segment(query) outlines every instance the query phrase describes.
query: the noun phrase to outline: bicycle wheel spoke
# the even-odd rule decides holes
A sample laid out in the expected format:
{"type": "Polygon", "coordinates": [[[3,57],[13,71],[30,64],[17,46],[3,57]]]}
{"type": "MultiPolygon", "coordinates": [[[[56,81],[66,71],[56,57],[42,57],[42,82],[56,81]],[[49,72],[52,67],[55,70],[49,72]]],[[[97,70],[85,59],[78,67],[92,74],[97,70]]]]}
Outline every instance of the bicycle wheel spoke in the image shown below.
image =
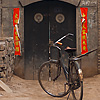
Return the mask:
{"type": "Polygon", "coordinates": [[[82,100],[83,94],[83,84],[80,80],[79,73],[78,75],[78,70],[79,66],[77,62],[72,62],[71,67],[71,79],[72,83],[71,88],[72,92],[73,100],[82,100]]]}
{"type": "Polygon", "coordinates": [[[70,91],[67,98],[67,100],[68,100],[70,96],[70,91]]]}
{"type": "MultiPolygon", "coordinates": [[[[65,87],[64,83],[66,83],[66,81],[63,71],[62,67],[57,63],[55,62],[48,62],[50,63],[45,63],[41,68],[39,72],[39,82],[44,91],[50,95],[55,97],[59,97],[64,96],[65,93],[66,95],[65,91],[65,87]]],[[[68,91],[69,87],[70,86],[66,85],[66,92],[68,91]]]]}
{"type": "Polygon", "coordinates": [[[69,92],[67,96],[67,100],[74,100],[76,99],[73,99],[72,92],[70,89],[69,92]]]}

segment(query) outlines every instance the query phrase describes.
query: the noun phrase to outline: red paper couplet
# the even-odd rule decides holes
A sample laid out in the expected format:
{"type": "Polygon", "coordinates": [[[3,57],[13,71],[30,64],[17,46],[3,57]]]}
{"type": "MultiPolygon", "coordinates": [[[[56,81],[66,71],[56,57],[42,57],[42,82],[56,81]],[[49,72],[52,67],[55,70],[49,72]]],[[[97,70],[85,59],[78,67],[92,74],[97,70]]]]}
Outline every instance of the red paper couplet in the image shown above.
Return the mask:
{"type": "Polygon", "coordinates": [[[14,39],[15,53],[15,55],[21,55],[21,50],[20,39],[18,29],[19,20],[19,16],[20,12],[19,13],[19,8],[14,8],[13,11],[13,21],[14,31],[13,35],[14,39]]]}
{"type": "Polygon", "coordinates": [[[87,43],[87,35],[88,31],[87,24],[87,16],[88,8],[80,8],[81,12],[81,21],[82,25],[81,38],[81,54],[84,54],[88,52],[87,43]]]}

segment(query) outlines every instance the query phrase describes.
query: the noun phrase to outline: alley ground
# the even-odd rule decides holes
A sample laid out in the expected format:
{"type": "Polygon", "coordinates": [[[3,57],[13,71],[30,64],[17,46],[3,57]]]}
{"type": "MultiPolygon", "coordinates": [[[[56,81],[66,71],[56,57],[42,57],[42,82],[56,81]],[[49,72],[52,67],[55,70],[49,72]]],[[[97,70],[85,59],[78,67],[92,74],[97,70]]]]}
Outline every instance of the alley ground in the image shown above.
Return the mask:
{"type": "MultiPolygon", "coordinates": [[[[37,80],[25,80],[20,78],[16,76],[13,76],[12,80],[8,83],[7,83],[9,87],[13,90],[13,93],[6,93],[5,91],[1,90],[0,91],[0,100],[67,100],[66,97],[66,96],[62,98],[55,98],[48,95],[43,91],[39,85],[37,80]]],[[[100,75],[96,75],[96,76],[89,78],[85,78],[84,81],[84,95],[83,100],[100,100],[100,75]]]]}

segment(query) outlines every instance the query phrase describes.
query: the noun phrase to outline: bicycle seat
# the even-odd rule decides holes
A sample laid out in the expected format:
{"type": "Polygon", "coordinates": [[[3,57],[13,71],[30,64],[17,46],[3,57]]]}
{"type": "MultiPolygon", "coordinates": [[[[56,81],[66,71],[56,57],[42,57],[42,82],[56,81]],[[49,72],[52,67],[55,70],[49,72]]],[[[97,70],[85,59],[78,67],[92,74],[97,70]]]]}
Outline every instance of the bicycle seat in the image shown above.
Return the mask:
{"type": "Polygon", "coordinates": [[[76,48],[74,48],[66,47],[64,50],[69,53],[75,52],[76,50],[76,48]]]}

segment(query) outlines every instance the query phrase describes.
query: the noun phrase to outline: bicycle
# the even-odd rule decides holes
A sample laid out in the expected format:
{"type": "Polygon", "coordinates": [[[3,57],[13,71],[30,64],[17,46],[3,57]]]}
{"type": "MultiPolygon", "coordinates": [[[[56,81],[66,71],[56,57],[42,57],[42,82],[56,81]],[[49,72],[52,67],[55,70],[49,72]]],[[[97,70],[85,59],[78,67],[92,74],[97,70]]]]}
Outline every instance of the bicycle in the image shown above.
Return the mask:
{"type": "Polygon", "coordinates": [[[68,95],[67,100],[69,99],[72,100],[82,100],[83,96],[83,74],[78,62],[78,60],[80,60],[79,56],[78,58],[74,56],[73,55],[73,54],[76,50],[76,48],[72,48],[68,47],[64,50],[68,53],[68,66],[64,65],[64,64],[61,58],[61,47],[62,43],[60,41],[69,36],[69,35],[73,36],[73,34],[69,33],[68,34],[64,36],[58,40],[54,43],[51,41],[49,41],[49,61],[47,61],[42,64],[39,69],[38,76],[38,80],[40,85],[45,92],[50,95],[54,97],[62,97],[68,95]],[[50,49],[52,46],[56,48],[57,48],[59,56],[57,60],[51,59],[50,53],[51,55],[50,49]]]}

